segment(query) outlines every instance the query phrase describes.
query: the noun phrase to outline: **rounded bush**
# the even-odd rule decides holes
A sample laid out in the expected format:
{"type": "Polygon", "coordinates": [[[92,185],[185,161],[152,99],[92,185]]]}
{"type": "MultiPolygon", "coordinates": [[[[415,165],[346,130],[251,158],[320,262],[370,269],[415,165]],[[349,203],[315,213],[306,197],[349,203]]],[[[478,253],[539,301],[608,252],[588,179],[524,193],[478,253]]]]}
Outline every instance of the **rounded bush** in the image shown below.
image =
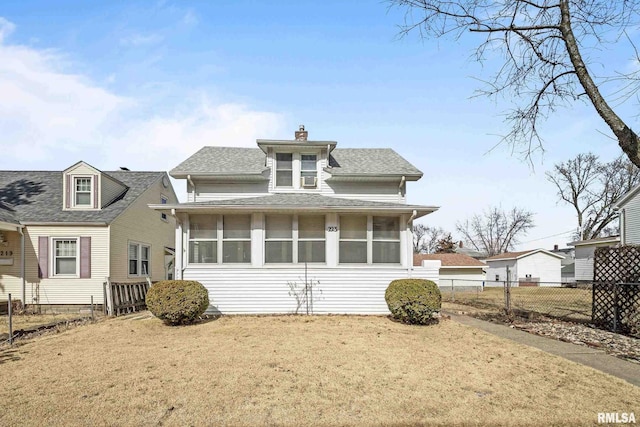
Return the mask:
{"type": "Polygon", "coordinates": [[[200,283],[196,281],[174,280],[167,280],[158,282],[152,285],[149,290],[146,297],[147,308],[157,317],[162,320],[167,324],[172,325],[186,324],[191,323],[198,319],[205,312],[209,305],[208,293],[205,287],[200,283]]]}
{"type": "Polygon", "coordinates": [[[432,281],[421,279],[399,279],[391,282],[385,292],[385,299],[392,316],[396,319],[404,323],[413,324],[427,324],[433,322],[434,314],[439,312],[441,308],[441,294],[437,285],[432,281]]]}

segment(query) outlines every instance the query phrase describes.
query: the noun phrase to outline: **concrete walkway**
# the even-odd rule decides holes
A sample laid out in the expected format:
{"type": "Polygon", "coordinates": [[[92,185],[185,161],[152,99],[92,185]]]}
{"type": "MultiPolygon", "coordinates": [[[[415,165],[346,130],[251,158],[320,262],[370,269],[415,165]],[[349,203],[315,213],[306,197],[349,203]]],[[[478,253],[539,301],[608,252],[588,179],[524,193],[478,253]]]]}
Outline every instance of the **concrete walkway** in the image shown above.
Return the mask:
{"type": "Polygon", "coordinates": [[[607,354],[603,351],[586,346],[577,345],[557,340],[536,335],[503,325],[486,321],[463,315],[445,312],[453,320],[465,325],[477,328],[495,335],[504,338],[526,345],[537,348],[544,351],[593,368],[622,379],[640,388],[640,364],[633,363],[607,354]]]}

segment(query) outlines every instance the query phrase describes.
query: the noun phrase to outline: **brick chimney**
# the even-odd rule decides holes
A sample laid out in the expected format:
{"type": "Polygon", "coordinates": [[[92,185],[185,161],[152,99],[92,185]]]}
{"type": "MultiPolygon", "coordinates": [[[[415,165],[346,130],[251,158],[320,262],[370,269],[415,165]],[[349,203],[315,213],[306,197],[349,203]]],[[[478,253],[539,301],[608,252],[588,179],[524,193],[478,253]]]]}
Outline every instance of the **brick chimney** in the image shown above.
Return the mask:
{"type": "Polygon", "coordinates": [[[300,125],[299,128],[299,130],[295,132],[295,140],[298,141],[307,141],[308,135],[308,133],[305,129],[304,125],[300,125]]]}
{"type": "Polygon", "coordinates": [[[559,248],[558,244],[555,244],[554,247],[555,248],[552,250],[557,251],[559,250],[559,248]]]}
{"type": "Polygon", "coordinates": [[[463,241],[459,241],[459,248],[463,248],[463,241]]]}

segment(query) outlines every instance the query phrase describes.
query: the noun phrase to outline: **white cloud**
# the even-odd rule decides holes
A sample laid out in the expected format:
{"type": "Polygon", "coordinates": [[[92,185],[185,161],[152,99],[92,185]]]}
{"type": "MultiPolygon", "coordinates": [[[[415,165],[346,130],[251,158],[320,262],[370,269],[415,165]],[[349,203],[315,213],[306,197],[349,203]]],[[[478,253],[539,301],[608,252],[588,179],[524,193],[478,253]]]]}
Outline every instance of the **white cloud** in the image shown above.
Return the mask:
{"type": "Polygon", "coordinates": [[[126,46],[132,46],[134,47],[151,45],[161,43],[165,38],[159,34],[154,33],[148,34],[134,33],[120,38],[120,44],[126,46]]]}
{"type": "MultiPolygon", "coordinates": [[[[123,166],[136,170],[169,170],[205,145],[254,146],[256,138],[267,138],[280,133],[285,121],[280,114],[256,110],[246,105],[224,102],[214,102],[205,91],[195,92],[183,89],[177,97],[175,91],[166,95],[167,99],[138,99],[122,96],[98,85],[84,76],[72,73],[61,65],[65,59],[60,53],[4,43],[0,43],[0,148],[0,169],[63,169],[79,160],[85,160],[98,168],[108,170],[123,166]],[[181,104],[174,107],[175,113],[150,113],[148,105],[165,104],[176,99],[184,99],[181,104]]],[[[1,28],[7,28],[14,25],[3,19],[1,28]]]]}
{"type": "Polygon", "coordinates": [[[0,44],[3,43],[4,39],[8,37],[15,29],[15,25],[11,22],[0,16],[0,44]]]}

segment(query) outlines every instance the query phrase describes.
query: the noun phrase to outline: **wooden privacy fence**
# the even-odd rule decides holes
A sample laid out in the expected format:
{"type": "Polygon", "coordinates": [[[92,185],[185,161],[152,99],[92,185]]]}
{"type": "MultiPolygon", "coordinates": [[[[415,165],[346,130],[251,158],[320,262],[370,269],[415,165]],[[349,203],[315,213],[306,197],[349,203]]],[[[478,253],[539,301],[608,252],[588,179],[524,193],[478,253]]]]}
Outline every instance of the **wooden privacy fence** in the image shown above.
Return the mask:
{"type": "Polygon", "coordinates": [[[594,274],[592,316],[593,323],[600,327],[617,332],[630,333],[637,333],[640,326],[640,246],[624,246],[611,248],[606,247],[596,248],[594,256],[594,274]]]}
{"type": "Polygon", "coordinates": [[[146,282],[126,283],[111,282],[108,278],[104,284],[105,310],[105,314],[118,316],[117,315],[130,313],[140,311],[146,309],[146,296],[151,283],[148,278],[146,282]]]}

